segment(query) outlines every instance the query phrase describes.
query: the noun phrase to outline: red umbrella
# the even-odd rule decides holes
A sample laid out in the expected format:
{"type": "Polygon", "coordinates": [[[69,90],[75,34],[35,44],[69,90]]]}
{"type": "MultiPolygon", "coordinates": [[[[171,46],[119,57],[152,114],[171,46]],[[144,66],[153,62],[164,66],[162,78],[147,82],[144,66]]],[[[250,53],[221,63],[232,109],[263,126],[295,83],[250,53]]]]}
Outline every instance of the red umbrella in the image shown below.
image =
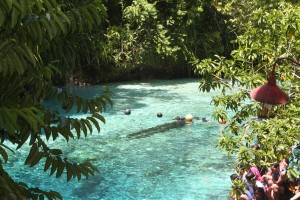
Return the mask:
{"type": "Polygon", "coordinates": [[[252,90],[250,94],[251,98],[262,103],[266,104],[275,105],[279,105],[288,103],[289,99],[289,96],[279,88],[276,84],[275,74],[275,70],[276,64],[280,62],[282,60],[286,60],[291,62],[295,64],[300,67],[300,63],[296,60],[292,58],[286,57],[278,57],[273,65],[273,68],[271,74],[267,83],[259,87],[252,90]]]}
{"type": "Polygon", "coordinates": [[[251,98],[262,103],[265,103],[273,105],[284,104],[286,104],[289,100],[289,96],[279,88],[276,84],[275,76],[273,72],[275,71],[273,71],[269,78],[268,83],[265,84],[259,87],[252,90],[250,94],[251,98]]]}
{"type": "Polygon", "coordinates": [[[272,105],[277,105],[286,104],[289,100],[289,96],[284,92],[276,85],[275,72],[275,68],[276,64],[282,60],[287,60],[299,66],[300,66],[300,63],[296,60],[292,58],[286,57],[281,57],[277,59],[273,65],[273,68],[271,74],[267,83],[259,87],[252,90],[250,94],[251,98],[262,103],[264,103],[272,105]]]}

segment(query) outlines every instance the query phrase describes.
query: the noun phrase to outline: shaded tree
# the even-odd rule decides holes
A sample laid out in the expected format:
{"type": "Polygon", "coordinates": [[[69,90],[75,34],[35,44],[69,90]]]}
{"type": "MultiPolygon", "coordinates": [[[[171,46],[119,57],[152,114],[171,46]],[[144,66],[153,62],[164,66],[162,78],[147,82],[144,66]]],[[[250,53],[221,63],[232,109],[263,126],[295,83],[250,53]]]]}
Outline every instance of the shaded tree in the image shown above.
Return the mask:
{"type": "MultiPolygon", "coordinates": [[[[254,101],[250,98],[249,92],[254,88],[267,82],[267,79],[271,72],[274,64],[278,58],[288,57],[295,60],[299,60],[299,33],[298,29],[300,21],[299,8],[299,3],[279,1],[257,1],[247,2],[247,9],[244,1],[214,1],[220,3],[220,10],[223,9],[231,15],[230,23],[230,27],[237,35],[235,42],[238,48],[231,52],[231,58],[227,59],[219,55],[214,59],[205,59],[201,61],[195,57],[193,64],[197,67],[195,71],[204,77],[200,82],[199,90],[204,91],[210,91],[216,89],[220,89],[220,95],[213,98],[212,103],[215,107],[215,118],[223,117],[229,122],[221,133],[218,145],[221,149],[227,152],[229,156],[236,155],[236,162],[245,166],[248,164],[255,164],[259,167],[264,167],[277,160],[288,158],[294,159],[293,151],[299,143],[299,77],[300,67],[291,62],[283,60],[277,64],[275,72],[277,79],[277,84],[290,95],[290,101],[287,105],[278,106],[274,105],[270,106],[254,101]],[[258,144],[261,148],[257,150],[250,149],[253,144],[258,144]],[[263,115],[263,110],[268,109],[268,114],[263,115]]],[[[298,177],[298,164],[296,158],[291,164],[289,170],[289,177],[292,179],[298,177]]]]}
{"type": "MultiPolygon", "coordinates": [[[[9,199],[41,199],[45,197],[49,199],[62,198],[60,194],[54,191],[43,191],[37,188],[30,188],[24,183],[15,182],[2,167],[9,158],[7,151],[15,151],[9,147],[13,145],[17,150],[27,144],[31,147],[24,164],[33,167],[40,162],[44,162],[44,171],[50,171],[50,175],[54,175],[59,179],[65,170],[68,181],[73,178],[89,177],[99,170],[92,164],[90,159],[79,163],[74,163],[63,157],[61,149],[47,147],[47,141],[63,137],[67,141],[85,136],[95,128],[100,131],[99,122],[106,122],[101,113],[111,102],[106,93],[95,99],[83,99],[58,88],[53,85],[53,76],[61,74],[60,69],[55,66],[56,63],[49,54],[49,49],[54,48],[57,43],[70,35],[74,36],[92,31],[94,27],[102,21],[106,11],[100,1],[80,1],[76,2],[48,0],[41,1],[37,0],[6,0],[0,2],[0,80],[1,84],[0,89],[0,156],[0,196],[9,199]],[[68,117],[63,117],[63,112],[48,107],[44,102],[47,98],[52,98],[68,112],[74,107],[79,111],[90,115],[84,119],[76,119],[68,117]]],[[[63,55],[67,56],[63,50],[55,49],[63,55]]]]}

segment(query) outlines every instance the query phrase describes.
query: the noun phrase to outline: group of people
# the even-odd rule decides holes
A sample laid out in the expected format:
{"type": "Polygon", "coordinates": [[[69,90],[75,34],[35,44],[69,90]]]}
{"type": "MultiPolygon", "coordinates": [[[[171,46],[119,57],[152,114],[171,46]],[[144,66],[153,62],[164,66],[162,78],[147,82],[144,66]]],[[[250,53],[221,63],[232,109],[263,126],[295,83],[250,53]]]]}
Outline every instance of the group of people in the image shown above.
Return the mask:
{"type": "MultiPolygon", "coordinates": [[[[178,116],[173,119],[173,120],[182,121],[184,120],[191,121],[194,119],[196,120],[200,120],[200,118],[198,117],[193,117],[193,116],[189,114],[184,117],[182,117],[178,116]]],[[[201,121],[204,122],[213,122],[206,119],[206,118],[202,118],[201,121]]]]}
{"type": "Polygon", "coordinates": [[[291,181],[288,177],[287,173],[289,164],[289,159],[282,159],[284,160],[274,162],[270,167],[264,167],[263,169],[259,169],[258,167],[250,165],[242,167],[243,166],[238,165],[236,169],[237,173],[231,174],[230,178],[233,183],[238,180],[240,181],[244,181],[246,188],[237,198],[236,194],[232,196],[233,200],[286,200],[295,200],[300,199],[300,188],[298,187],[299,181],[291,181]]]}

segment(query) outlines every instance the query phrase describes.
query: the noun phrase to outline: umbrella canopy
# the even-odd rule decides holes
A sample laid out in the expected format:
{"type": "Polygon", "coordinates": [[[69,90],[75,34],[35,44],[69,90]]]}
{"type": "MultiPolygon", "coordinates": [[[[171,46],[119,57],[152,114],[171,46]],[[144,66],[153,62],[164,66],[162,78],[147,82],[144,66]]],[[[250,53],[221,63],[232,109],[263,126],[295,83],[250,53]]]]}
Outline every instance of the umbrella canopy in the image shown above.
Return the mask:
{"type": "Polygon", "coordinates": [[[266,103],[268,104],[275,105],[286,104],[289,100],[289,96],[279,88],[276,84],[276,82],[274,74],[272,73],[269,78],[268,83],[265,84],[259,87],[252,90],[250,94],[251,98],[262,103],[266,103]]]}

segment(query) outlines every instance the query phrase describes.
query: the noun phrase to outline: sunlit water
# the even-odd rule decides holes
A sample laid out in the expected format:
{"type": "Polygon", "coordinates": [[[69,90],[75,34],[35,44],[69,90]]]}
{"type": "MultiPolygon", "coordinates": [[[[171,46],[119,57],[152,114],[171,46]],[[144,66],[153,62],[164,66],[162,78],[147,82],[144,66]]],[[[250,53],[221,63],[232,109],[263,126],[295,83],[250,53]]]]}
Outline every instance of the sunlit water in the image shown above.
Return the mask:
{"type": "MultiPolygon", "coordinates": [[[[82,161],[87,158],[97,159],[94,164],[98,166],[100,173],[78,182],[75,178],[67,183],[65,174],[59,180],[49,175],[49,171],[43,173],[44,162],[33,168],[24,166],[25,157],[29,148],[27,144],[12,155],[5,167],[16,181],[28,182],[31,187],[39,187],[46,190],[55,190],[61,193],[65,199],[103,199],[107,200],[120,199],[152,199],[179,200],[183,199],[208,200],[226,200],[230,189],[230,174],[234,173],[234,165],[232,160],[219,150],[215,148],[219,132],[223,127],[216,122],[207,123],[197,120],[183,126],[160,132],[153,132],[140,138],[128,138],[127,135],[143,130],[172,122],[174,117],[189,114],[200,118],[205,117],[210,120],[213,112],[210,102],[215,93],[199,93],[197,80],[191,79],[176,80],[164,81],[156,80],[144,82],[134,82],[110,84],[109,87],[114,94],[113,98],[114,106],[106,110],[103,114],[106,120],[106,124],[101,124],[101,133],[95,132],[86,138],[71,141],[68,143],[60,137],[55,143],[49,140],[48,145],[61,148],[71,161],[82,161]],[[125,108],[131,109],[131,115],[124,115],[125,108]],[[161,119],[156,116],[159,111],[164,115],[161,119]]],[[[84,87],[68,87],[71,92],[87,98],[95,97],[103,92],[104,86],[98,86],[84,87]]],[[[84,117],[82,114],[72,114],[73,117],[84,117]]]]}

